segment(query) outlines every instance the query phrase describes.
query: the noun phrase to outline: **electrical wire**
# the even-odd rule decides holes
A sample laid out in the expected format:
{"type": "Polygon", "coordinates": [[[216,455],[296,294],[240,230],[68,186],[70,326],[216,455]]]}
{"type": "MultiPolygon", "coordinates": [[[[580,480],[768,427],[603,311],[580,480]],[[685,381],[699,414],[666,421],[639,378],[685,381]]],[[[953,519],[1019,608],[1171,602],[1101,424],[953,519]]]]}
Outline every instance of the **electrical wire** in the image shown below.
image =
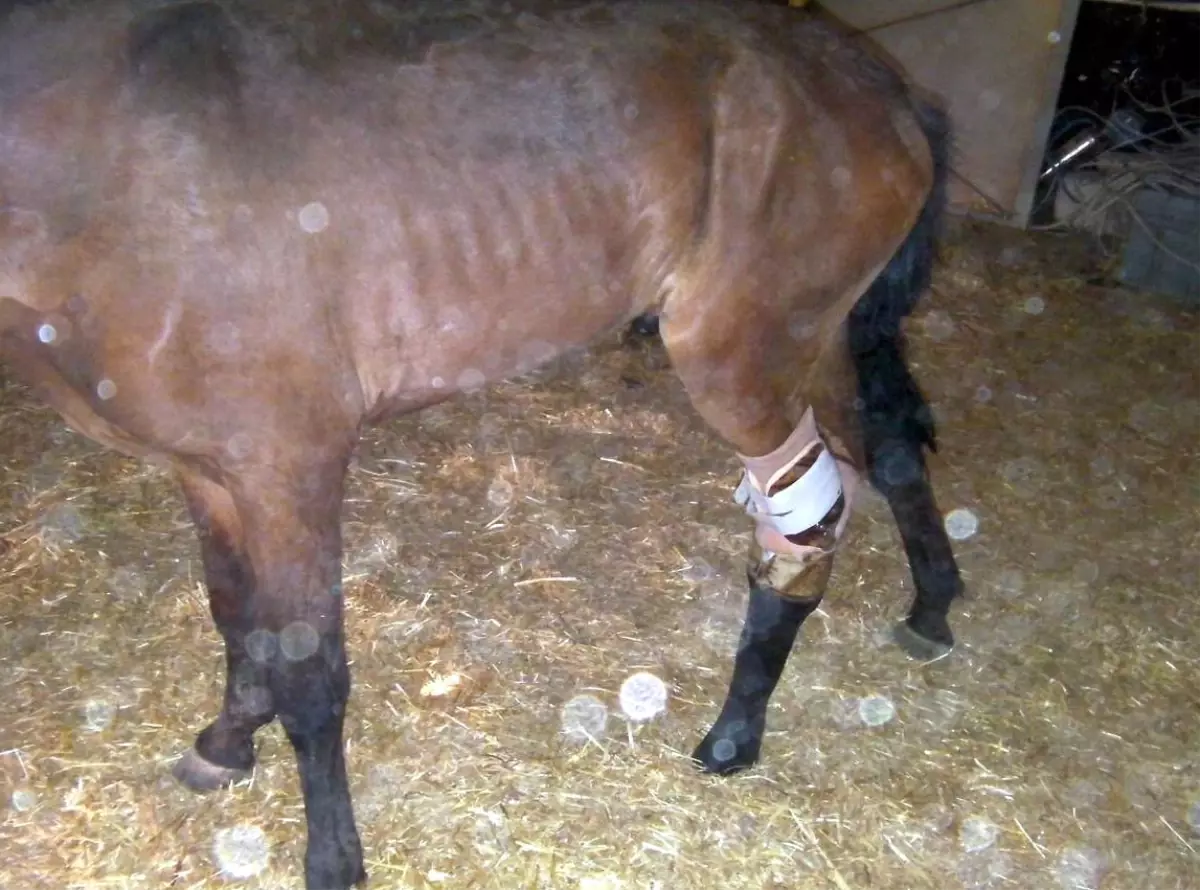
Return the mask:
{"type": "MultiPolygon", "coordinates": [[[[1200,203],[1200,115],[1182,113],[1179,109],[1186,103],[1200,103],[1200,88],[1183,89],[1175,99],[1168,101],[1164,82],[1162,104],[1157,105],[1141,100],[1124,90],[1126,101],[1147,116],[1165,118],[1166,124],[1150,132],[1128,135],[1117,140],[1089,162],[1073,169],[1087,170],[1096,176],[1094,190],[1084,196],[1072,190],[1063,173],[1056,174],[1054,185],[1074,201],[1077,206],[1069,217],[1035,228],[1054,229],[1079,227],[1102,233],[1110,223],[1137,225],[1160,252],[1200,273],[1200,263],[1193,257],[1184,256],[1167,246],[1137,205],[1137,196],[1147,191],[1189,198],[1200,203]]],[[[1083,106],[1066,106],[1056,113],[1056,123],[1064,116],[1086,116],[1110,131],[1108,118],[1083,106]]]]}

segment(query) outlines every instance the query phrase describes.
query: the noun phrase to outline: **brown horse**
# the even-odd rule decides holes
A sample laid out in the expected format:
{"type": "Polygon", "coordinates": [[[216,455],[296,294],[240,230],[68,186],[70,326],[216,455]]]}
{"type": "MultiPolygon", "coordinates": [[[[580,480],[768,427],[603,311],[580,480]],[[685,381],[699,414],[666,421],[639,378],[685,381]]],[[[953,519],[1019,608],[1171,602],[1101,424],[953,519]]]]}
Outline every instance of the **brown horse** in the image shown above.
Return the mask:
{"type": "Polygon", "coordinates": [[[345,771],[342,730],[350,683],[343,633],[339,513],[348,463],[363,424],[420,408],[530,368],[648,312],[659,314],[663,342],[695,409],[747,467],[736,494],[756,522],[749,605],[725,708],[694,756],[707,771],[733,772],[758,758],[767,704],[801,624],[821,598],[860,466],[887,497],[903,533],[917,597],[897,636],[915,656],[932,657],[950,650],[947,610],[961,583],[927,478],[923,449],[935,444],[929,414],[902,357],[900,324],[929,280],[946,168],[946,124],[859,43],[819,15],[749,3],[679,2],[270,3],[93,1],[0,6],[0,356],[76,429],[105,445],[171,466],[198,530],[213,616],[227,647],[224,706],[175,770],[195,790],[227,785],[252,770],[255,731],[278,716],[297,754],[307,817],[309,890],[341,890],[366,878],[345,771]]]}

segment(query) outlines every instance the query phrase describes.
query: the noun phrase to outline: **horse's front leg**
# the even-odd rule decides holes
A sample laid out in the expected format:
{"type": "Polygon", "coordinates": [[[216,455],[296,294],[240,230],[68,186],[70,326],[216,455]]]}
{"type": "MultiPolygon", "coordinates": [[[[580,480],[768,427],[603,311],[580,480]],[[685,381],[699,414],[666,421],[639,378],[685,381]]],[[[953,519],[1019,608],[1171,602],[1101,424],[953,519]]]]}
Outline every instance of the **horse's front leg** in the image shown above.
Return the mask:
{"type": "Polygon", "coordinates": [[[817,430],[809,410],[793,434],[781,446],[763,457],[745,459],[746,472],[737,497],[759,521],[748,564],[749,598],[727,695],[719,716],[692,756],[707,771],[725,775],[748,767],[758,760],[765,730],[768,703],[780,679],[804,621],[820,605],[831,575],[836,543],[849,510],[848,488],[853,487],[853,470],[838,463],[817,430]]]}
{"type": "Polygon", "coordinates": [[[747,767],[758,759],[766,724],[768,702],[779,681],[802,624],[819,605],[831,573],[834,549],[849,516],[856,475],[849,455],[836,453],[822,435],[811,403],[803,407],[799,422],[793,422],[795,399],[776,381],[777,369],[796,369],[796,375],[805,375],[819,359],[821,343],[770,334],[787,326],[767,311],[750,311],[744,291],[731,290],[684,302],[663,317],[663,337],[674,366],[697,412],[739,453],[746,471],[736,497],[755,518],[757,529],[749,566],[750,596],[726,700],[716,722],[693,754],[706,771],[723,774],[747,767]]]}
{"type": "Polygon", "coordinates": [[[231,476],[230,489],[243,525],[245,544],[256,582],[245,612],[254,642],[250,653],[265,670],[271,703],[294,749],[300,773],[308,833],[305,869],[307,890],[345,890],[366,880],[360,840],[355,825],[344,757],[343,724],[351,684],[343,633],[340,510],[350,448],[323,454],[318,446],[295,447],[304,438],[293,437],[289,442],[292,457],[275,456],[270,462],[241,468],[231,476]]]}
{"type": "Polygon", "coordinates": [[[245,547],[241,522],[228,489],[205,476],[185,469],[178,475],[188,508],[199,535],[201,555],[213,619],[224,640],[226,655],[226,685],[222,709],[217,719],[198,734],[194,747],[175,765],[174,776],[184,785],[197,792],[213,791],[247,777],[255,763],[253,736],[257,729],[274,719],[274,709],[269,688],[268,669],[256,647],[261,641],[249,622],[248,607],[253,597],[254,575],[245,547]]]}
{"type": "Polygon", "coordinates": [[[754,565],[750,570],[750,595],[726,699],[717,720],[693,753],[693,757],[705,771],[724,775],[746,768],[758,760],[765,729],[768,702],[780,679],[803,622],[819,606],[833,565],[831,554],[808,568],[802,586],[808,595],[803,598],[782,595],[756,574],[754,565]]]}

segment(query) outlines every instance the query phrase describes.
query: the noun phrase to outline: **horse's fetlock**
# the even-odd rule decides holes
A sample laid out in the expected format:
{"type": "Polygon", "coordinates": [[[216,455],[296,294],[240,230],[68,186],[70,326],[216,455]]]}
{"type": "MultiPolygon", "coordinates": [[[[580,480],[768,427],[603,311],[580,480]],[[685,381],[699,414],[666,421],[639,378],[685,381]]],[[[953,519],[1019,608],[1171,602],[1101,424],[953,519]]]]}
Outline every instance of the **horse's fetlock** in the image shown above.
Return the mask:
{"type": "Polygon", "coordinates": [[[833,556],[833,551],[816,551],[814,547],[800,554],[783,551],[766,551],[756,538],[751,544],[748,562],[748,573],[751,584],[773,591],[782,598],[795,601],[819,600],[823,593],[824,585],[833,556]]]}

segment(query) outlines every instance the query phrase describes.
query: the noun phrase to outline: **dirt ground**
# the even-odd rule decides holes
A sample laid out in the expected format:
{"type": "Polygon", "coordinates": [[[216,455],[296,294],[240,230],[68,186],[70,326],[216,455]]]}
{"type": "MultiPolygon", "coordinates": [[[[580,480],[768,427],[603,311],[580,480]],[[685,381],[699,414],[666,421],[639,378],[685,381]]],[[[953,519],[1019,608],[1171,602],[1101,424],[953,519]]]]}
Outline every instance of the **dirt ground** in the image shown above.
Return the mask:
{"type": "MultiPolygon", "coordinates": [[[[922,666],[886,642],[912,591],[897,533],[879,496],[864,497],[821,611],[811,619],[774,700],[762,765],[732,780],[700,776],[685,759],[718,710],[740,624],[749,522],[731,500],[739,465],[693,414],[658,345],[605,344],[531,376],[372,430],[364,444],[346,509],[348,620],[355,683],[347,727],[353,792],[374,888],[714,888],[1183,890],[1200,886],[1200,473],[1200,340],[1196,314],[1166,300],[1098,283],[1098,256],[1076,239],[957,223],[931,293],[911,322],[911,359],[939,417],[942,451],[931,463],[942,509],[971,511],[979,528],[956,545],[970,591],[952,615],[959,645],[948,659],[922,666]],[[621,717],[617,690],[637,670],[658,675],[671,691],[665,715],[637,726],[621,717]],[[582,742],[563,732],[564,705],[586,694],[611,712],[582,742]]],[[[247,890],[299,887],[304,822],[292,756],[276,725],[260,734],[260,764],[251,782],[201,798],[173,785],[168,769],[218,708],[223,655],[203,597],[195,539],[172,481],[154,468],[103,451],[71,432],[13,382],[0,385],[0,890],[227,887],[238,874],[247,890]]]]}

